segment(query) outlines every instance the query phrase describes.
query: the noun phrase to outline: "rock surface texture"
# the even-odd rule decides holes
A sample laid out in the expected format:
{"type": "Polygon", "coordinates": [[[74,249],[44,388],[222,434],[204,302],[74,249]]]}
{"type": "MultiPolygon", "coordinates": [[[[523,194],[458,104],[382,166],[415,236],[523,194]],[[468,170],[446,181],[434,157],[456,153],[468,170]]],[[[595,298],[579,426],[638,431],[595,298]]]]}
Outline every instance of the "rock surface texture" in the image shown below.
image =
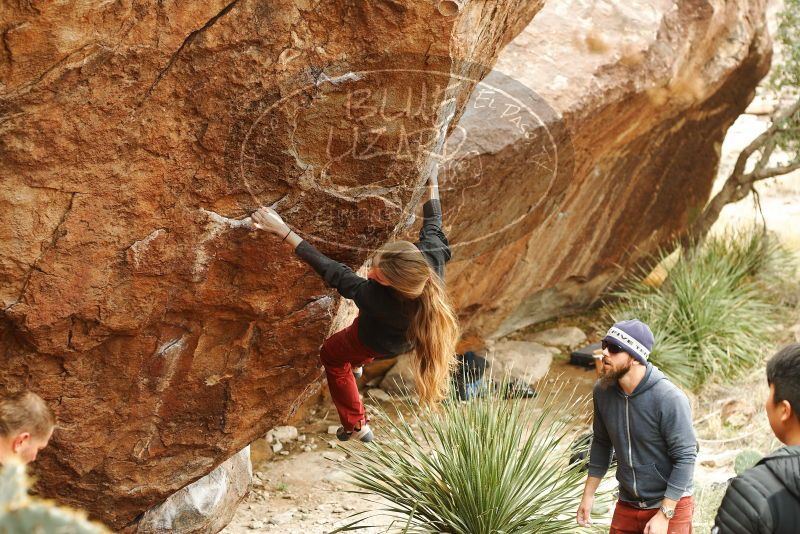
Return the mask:
{"type": "Polygon", "coordinates": [[[772,46],[765,26],[765,0],[722,2],[707,0],[638,0],[631,2],[562,1],[548,2],[519,36],[504,49],[495,68],[533,90],[520,96],[533,109],[534,127],[525,132],[503,116],[511,100],[501,95],[502,89],[514,95],[520,89],[505,77],[489,75],[482,85],[487,91],[476,90],[446,148],[458,163],[443,182],[444,218],[456,247],[447,282],[460,310],[465,331],[485,336],[500,336],[524,326],[587,306],[626,268],[664,245],[701,210],[711,189],[725,131],[751,100],[757,82],[768,72],[772,46]],[[489,111],[494,98],[502,111],[489,111]]]}
{"type": "Polygon", "coordinates": [[[0,7],[3,50],[0,59],[0,326],[0,391],[28,387],[40,393],[56,410],[60,427],[35,468],[42,494],[85,509],[114,528],[132,527],[139,514],[206,474],[276,424],[286,420],[319,385],[318,347],[328,332],[337,308],[333,293],[273,237],[251,231],[247,215],[260,204],[274,204],[294,227],[325,251],[356,267],[400,228],[414,210],[446,134],[457,121],[473,87],[494,62],[501,48],[524,28],[543,3],[529,0],[470,0],[457,15],[445,17],[430,0],[246,0],[195,2],[121,0],[117,2],[3,2],[0,7]]]}
{"type": "Polygon", "coordinates": [[[136,534],[215,534],[224,528],[232,519],[240,502],[245,498],[249,490],[253,474],[249,446],[221,464],[210,473],[173,494],[164,502],[148,510],[136,526],[136,534]]]}
{"type": "Polygon", "coordinates": [[[554,356],[560,353],[558,349],[545,346],[535,342],[525,341],[503,340],[492,346],[486,358],[490,361],[493,380],[501,381],[508,377],[532,384],[545,376],[550,368],[554,356]]]}

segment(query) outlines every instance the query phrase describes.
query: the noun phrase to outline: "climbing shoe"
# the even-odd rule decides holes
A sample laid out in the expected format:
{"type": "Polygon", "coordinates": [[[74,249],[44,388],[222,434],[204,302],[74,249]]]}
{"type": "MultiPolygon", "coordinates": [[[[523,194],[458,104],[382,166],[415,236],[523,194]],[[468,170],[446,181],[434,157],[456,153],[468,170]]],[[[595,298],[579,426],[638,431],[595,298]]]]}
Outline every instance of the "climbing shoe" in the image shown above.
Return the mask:
{"type": "Polygon", "coordinates": [[[351,439],[356,439],[366,443],[373,441],[374,435],[368,425],[369,424],[364,424],[360,429],[356,429],[352,431],[345,431],[343,427],[339,427],[337,431],[337,438],[341,441],[348,441],[351,439]]]}
{"type": "Polygon", "coordinates": [[[362,377],[363,373],[363,366],[358,366],[360,367],[353,367],[352,370],[353,374],[356,379],[360,379],[362,377]]]}

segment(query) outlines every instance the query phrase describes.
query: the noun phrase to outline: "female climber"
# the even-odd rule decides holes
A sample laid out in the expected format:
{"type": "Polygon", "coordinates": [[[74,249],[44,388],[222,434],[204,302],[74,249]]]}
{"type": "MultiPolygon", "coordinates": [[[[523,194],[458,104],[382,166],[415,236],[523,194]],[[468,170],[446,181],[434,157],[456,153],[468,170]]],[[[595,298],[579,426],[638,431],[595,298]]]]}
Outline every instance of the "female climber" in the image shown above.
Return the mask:
{"type": "Polygon", "coordinates": [[[389,358],[411,350],[416,387],[421,401],[429,405],[446,397],[459,332],[458,321],[443,286],[444,266],[451,256],[448,241],[442,229],[442,215],[437,183],[434,177],[429,183],[429,198],[423,207],[424,221],[417,243],[399,240],[388,242],[375,255],[366,280],[347,266],[328,258],[294,232],[272,208],[262,207],[251,215],[256,227],[279,236],[332,287],[344,297],[354,301],[360,312],[351,325],[326,339],[320,348],[320,358],[326,372],[330,392],[342,425],[337,432],[338,439],[344,441],[354,438],[366,443],[373,439],[364,407],[360,399],[353,370],[375,359],[389,358]]]}

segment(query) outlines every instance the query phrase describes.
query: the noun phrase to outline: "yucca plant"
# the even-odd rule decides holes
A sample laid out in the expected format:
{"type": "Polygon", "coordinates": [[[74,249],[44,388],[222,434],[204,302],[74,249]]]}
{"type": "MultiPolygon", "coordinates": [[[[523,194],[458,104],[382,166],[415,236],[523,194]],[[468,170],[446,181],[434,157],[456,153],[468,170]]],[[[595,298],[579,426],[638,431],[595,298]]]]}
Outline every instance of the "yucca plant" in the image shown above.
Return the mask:
{"type": "Polygon", "coordinates": [[[574,426],[587,412],[586,400],[558,389],[531,400],[515,399],[505,400],[502,388],[486,389],[481,397],[464,402],[452,401],[434,411],[407,405],[413,416],[405,417],[400,409],[391,417],[380,415],[380,425],[389,431],[367,447],[353,447],[346,468],[359,490],[355,491],[373,503],[373,509],[335,532],[358,530],[371,518],[387,516],[396,519],[394,532],[472,534],[493,534],[560,533],[576,530],[575,517],[586,475],[582,464],[569,464],[569,441],[574,435],[574,426]]]}
{"type": "Polygon", "coordinates": [[[637,318],[648,324],[654,332],[656,344],[650,359],[673,380],[686,388],[695,390],[711,379],[732,379],[760,361],[769,349],[778,307],[776,303],[787,279],[793,279],[794,267],[776,241],[764,232],[754,228],[708,238],[703,245],[682,254],[663,285],[656,287],[642,283],[641,273],[629,280],[615,296],[619,300],[609,308],[612,321],[637,318]]]}

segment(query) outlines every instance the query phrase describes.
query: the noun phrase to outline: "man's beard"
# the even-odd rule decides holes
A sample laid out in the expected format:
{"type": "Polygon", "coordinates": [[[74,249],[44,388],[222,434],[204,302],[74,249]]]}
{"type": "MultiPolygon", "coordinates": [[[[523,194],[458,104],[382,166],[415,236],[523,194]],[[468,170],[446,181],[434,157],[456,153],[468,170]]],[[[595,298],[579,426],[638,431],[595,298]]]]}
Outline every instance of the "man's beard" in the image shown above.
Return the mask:
{"type": "Polygon", "coordinates": [[[628,362],[626,366],[620,369],[616,370],[611,370],[604,372],[600,379],[600,384],[603,389],[606,389],[613,385],[616,385],[621,378],[631,369],[632,362],[628,362]]]}

